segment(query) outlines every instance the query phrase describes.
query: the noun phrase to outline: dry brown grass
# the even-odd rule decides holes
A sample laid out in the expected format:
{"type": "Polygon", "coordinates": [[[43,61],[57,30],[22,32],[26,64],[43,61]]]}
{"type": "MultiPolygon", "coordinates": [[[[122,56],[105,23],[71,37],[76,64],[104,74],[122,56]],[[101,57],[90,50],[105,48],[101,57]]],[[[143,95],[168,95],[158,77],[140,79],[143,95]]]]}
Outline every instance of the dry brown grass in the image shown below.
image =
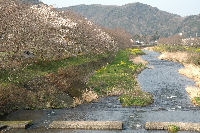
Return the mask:
{"type": "Polygon", "coordinates": [[[112,90],[108,91],[107,92],[107,96],[119,96],[125,92],[125,89],[124,88],[118,89],[120,88],[113,87],[112,90]]]}
{"type": "Polygon", "coordinates": [[[73,104],[74,107],[83,103],[83,100],[79,99],[81,98],[74,97],[73,104]]]}
{"type": "Polygon", "coordinates": [[[86,90],[82,95],[82,99],[87,102],[90,102],[98,99],[98,95],[93,91],[91,90],[87,90],[86,88],[86,90]]]}
{"type": "MultiPolygon", "coordinates": [[[[89,90],[86,89],[82,94],[82,96],[78,98],[79,97],[74,97],[73,101],[73,105],[74,107],[78,105],[83,104],[84,102],[88,103],[93,101],[97,101],[99,97],[98,97],[97,93],[93,92],[95,91],[89,90]]],[[[112,88],[112,90],[108,91],[107,92],[106,96],[118,96],[124,93],[124,89],[122,88],[123,89],[112,88]]]]}
{"type": "Polygon", "coordinates": [[[191,101],[193,101],[191,102],[195,104],[193,105],[198,105],[196,102],[195,98],[200,97],[200,88],[192,86],[188,86],[186,89],[187,92],[189,96],[191,101]]]}
{"type": "Polygon", "coordinates": [[[86,89],[82,94],[82,96],[78,98],[79,97],[74,97],[73,106],[76,106],[81,104],[85,102],[89,103],[90,102],[94,101],[98,99],[98,96],[94,91],[86,89]]]}
{"type": "Polygon", "coordinates": [[[161,54],[158,58],[164,60],[168,60],[182,63],[187,62],[188,58],[188,53],[184,52],[171,52],[173,53],[169,52],[165,52],[161,54]]]}
{"type": "Polygon", "coordinates": [[[192,100],[193,99],[196,97],[200,97],[200,88],[192,86],[188,86],[186,89],[186,90],[192,100]]]}
{"type": "Polygon", "coordinates": [[[193,79],[196,83],[197,86],[200,87],[200,68],[198,66],[191,64],[184,64],[185,68],[179,70],[179,73],[184,75],[188,77],[189,78],[193,79]]]}
{"type": "Polygon", "coordinates": [[[198,87],[196,87],[190,86],[186,88],[186,90],[190,98],[190,99],[194,105],[200,105],[196,102],[195,98],[200,97],[200,68],[198,66],[191,64],[185,64],[185,66],[184,64],[185,68],[179,70],[179,73],[184,75],[188,77],[189,78],[193,79],[198,87]]]}
{"type": "Polygon", "coordinates": [[[25,108],[27,104],[32,104],[32,98],[33,100],[35,95],[32,94],[32,92],[28,91],[23,88],[15,87],[17,86],[10,85],[6,88],[5,88],[0,85],[0,116],[10,112],[17,109],[21,107],[25,108]]]}
{"type": "Polygon", "coordinates": [[[130,56],[130,61],[131,61],[135,64],[140,64],[147,65],[148,63],[148,62],[144,60],[141,56],[136,56],[138,57],[136,57],[131,58],[130,56]]]}
{"type": "Polygon", "coordinates": [[[147,48],[143,48],[142,50],[155,51],[153,49],[155,48],[153,47],[145,47],[147,48]]]}

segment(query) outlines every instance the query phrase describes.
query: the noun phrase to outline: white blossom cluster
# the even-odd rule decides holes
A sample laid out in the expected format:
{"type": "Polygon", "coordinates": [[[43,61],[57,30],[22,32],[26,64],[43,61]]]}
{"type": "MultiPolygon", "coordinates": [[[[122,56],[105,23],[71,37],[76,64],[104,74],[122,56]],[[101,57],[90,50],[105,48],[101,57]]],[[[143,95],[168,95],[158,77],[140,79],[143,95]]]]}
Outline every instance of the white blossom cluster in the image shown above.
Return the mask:
{"type": "MultiPolygon", "coordinates": [[[[85,25],[86,27],[85,31],[86,30],[88,29],[92,29],[96,27],[92,22],[86,19],[73,21],[69,18],[61,16],[60,14],[61,13],[64,14],[64,12],[59,12],[55,10],[52,6],[49,6],[42,4],[38,5],[34,5],[29,8],[33,11],[30,12],[32,12],[36,15],[42,20],[46,23],[48,23],[55,27],[60,28],[61,26],[65,26],[66,27],[71,28],[71,30],[75,29],[80,26],[85,22],[82,21],[86,21],[85,25]]],[[[108,50],[113,50],[109,48],[115,48],[115,43],[111,37],[105,32],[100,29],[99,29],[92,35],[94,38],[94,40],[97,39],[99,40],[99,44],[97,43],[94,49],[98,49],[99,48],[103,46],[97,46],[103,42],[105,46],[108,50]],[[111,47],[109,46],[112,45],[111,47]]],[[[57,37],[51,38],[51,40],[57,43],[61,44],[65,44],[69,46],[74,46],[76,51],[82,51],[83,48],[82,45],[83,44],[73,45],[78,42],[75,40],[68,40],[70,39],[66,38],[66,34],[69,34],[70,30],[68,29],[61,29],[60,35],[57,35],[57,37]]],[[[73,33],[71,32],[72,34],[70,35],[76,37],[80,36],[75,34],[82,34],[80,33],[73,33]]],[[[85,35],[85,38],[87,38],[87,35],[85,35]]],[[[95,31],[94,29],[93,31],[95,31]]]]}
{"type": "MultiPolygon", "coordinates": [[[[24,52],[30,52],[33,56],[29,56],[31,57],[47,59],[55,59],[66,58],[74,55],[93,54],[97,54],[117,50],[117,42],[115,42],[112,36],[103,29],[92,22],[82,17],[72,13],[68,11],[58,11],[51,6],[48,6],[44,4],[34,5],[24,5],[17,2],[17,0],[8,0],[5,2],[0,3],[0,40],[0,51],[5,53],[12,52],[12,57],[8,57],[12,59],[10,65],[14,64],[13,61],[18,62],[18,58],[23,60],[23,57],[27,58],[27,55],[24,56],[24,52]]],[[[9,61],[6,57],[4,60],[9,61]]],[[[4,57],[0,57],[2,61],[4,57]]]]}
{"type": "Polygon", "coordinates": [[[78,24],[74,22],[69,19],[65,19],[62,17],[58,15],[60,14],[51,7],[53,6],[49,6],[42,4],[38,4],[40,5],[34,5],[29,8],[33,11],[34,15],[35,14],[46,23],[49,23],[56,27],[65,26],[71,28],[73,28],[78,24]]]}

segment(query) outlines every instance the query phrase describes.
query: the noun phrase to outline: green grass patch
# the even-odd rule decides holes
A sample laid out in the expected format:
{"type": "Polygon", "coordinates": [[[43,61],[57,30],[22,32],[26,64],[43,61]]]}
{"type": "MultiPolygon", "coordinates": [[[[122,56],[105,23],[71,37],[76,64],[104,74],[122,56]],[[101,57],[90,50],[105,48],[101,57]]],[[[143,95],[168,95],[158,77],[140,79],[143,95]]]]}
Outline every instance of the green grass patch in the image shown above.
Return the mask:
{"type": "Polygon", "coordinates": [[[168,128],[168,132],[173,133],[175,133],[179,131],[179,127],[178,127],[175,125],[169,125],[168,128]]]}
{"type": "Polygon", "coordinates": [[[200,97],[195,97],[194,99],[196,104],[200,106],[200,97]]]}
{"type": "Polygon", "coordinates": [[[134,78],[133,79],[133,74],[137,68],[141,67],[143,65],[135,65],[130,61],[129,60],[129,56],[130,52],[127,50],[120,50],[115,57],[113,62],[112,63],[107,65],[96,71],[94,75],[91,77],[90,78],[88,85],[90,87],[94,88],[95,91],[99,94],[104,95],[112,91],[112,88],[131,89],[136,85],[136,82],[134,78]]]}
{"type": "Polygon", "coordinates": [[[86,63],[94,61],[97,61],[104,58],[108,57],[108,54],[102,54],[100,55],[84,55],[75,57],[71,57],[66,59],[58,60],[45,60],[47,61],[39,60],[35,61],[32,63],[26,64],[26,63],[22,65],[23,66],[18,68],[2,69],[0,71],[0,84],[2,84],[4,86],[11,83],[14,84],[19,84],[19,85],[36,77],[38,77],[46,75],[50,73],[56,73],[60,67],[61,68],[62,68],[70,66],[77,66],[86,63]]]}
{"type": "Polygon", "coordinates": [[[154,50],[160,52],[172,52],[185,51],[186,49],[187,48],[179,45],[159,45],[155,47],[154,46],[154,50]]]}
{"type": "Polygon", "coordinates": [[[155,46],[154,49],[155,51],[162,52],[197,52],[197,54],[200,50],[198,46],[192,47],[194,46],[189,46],[175,45],[157,45],[159,46],[155,46]]]}
{"type": "MultiPolygon", "coordinates": [[[[96,71],[94,75],[90,77],[88,84],[88,88],[93,88],[97,93],[99,95],[104,95],[102,96],[109,95],[120,95],[121,93],[132,92],[131,94],[136,95],[131,91],[135,91],[135,86],[137,85],[137,81],[135,79],[133,75],[137,73],[137,70],[144,66],[142,65],[144,64],[139,64],[137,65],[132,63],[129,59],[130,54],[135,55],[139,55],[144,54],[143,52],[137,49],[130,49],[126,50],[120,50],[116,55],[112,63],[109,64],[96,71]]],[[[147,105],[147,101],[151,100],[143,101],[147,99],[144,99],[137,97],[132,96],[123,95],[120,97],[122,104],[129,106],[134,105],[142,106],[147,105]],[[125,98],[125,96],[127,100],[123,101],[122,99],[125,98]],[[126,104],[128,100],[131,104],[126,104]],[[134,101],[133,98],[133,97],[134,97],[134,101]]],[[[141,92],[140,90],[140,96],[144,97],[146,93],[141,92]]]]}
{"type": "Polygon", "coordinates": [[[119,99],[123,106],[146,106],[152,103],[153,101],[152,95],[149,94],[141,91],[142,90],[135,90],[133,91],[132,91],[127,94],[123,94],[123,95],[119,97],[119,99]]]}
{"type": "Polygon", "coordinates": [[[86,63],[94,61],[98,61],[100,59],[108,57],[108,54],[103,54],[99,55],[83,55],[75,57],[71,57],[66,59],[58,60],[51,60],[46,61],[40,60],[36,62],[35,63],[28,66],[27,69],[32,70],[40,71],[49,73],[53,72],[57,72],[57,70],[61,67],[72,66],[76,66],[86,63]]]}

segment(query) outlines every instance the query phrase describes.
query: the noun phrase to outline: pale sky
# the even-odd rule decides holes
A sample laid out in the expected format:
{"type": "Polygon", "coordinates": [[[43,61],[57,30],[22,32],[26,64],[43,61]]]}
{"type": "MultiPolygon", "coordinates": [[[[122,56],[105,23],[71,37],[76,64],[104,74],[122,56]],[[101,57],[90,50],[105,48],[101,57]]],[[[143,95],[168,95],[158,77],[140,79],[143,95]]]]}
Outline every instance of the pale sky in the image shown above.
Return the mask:
{"type": "Polygon", "coordinates": [[[52,5],[55,7],[65,7],[77,5],[82,4],[91,5],[89,4],[94,4],[111,5],[125,5],[125,4],[138,2],[146,4],[159,8],[161,10],[176,14],[183,16],[194,15],[200,14],[200,0],[40,0],[46,4],[51,5],[52,5]]]}

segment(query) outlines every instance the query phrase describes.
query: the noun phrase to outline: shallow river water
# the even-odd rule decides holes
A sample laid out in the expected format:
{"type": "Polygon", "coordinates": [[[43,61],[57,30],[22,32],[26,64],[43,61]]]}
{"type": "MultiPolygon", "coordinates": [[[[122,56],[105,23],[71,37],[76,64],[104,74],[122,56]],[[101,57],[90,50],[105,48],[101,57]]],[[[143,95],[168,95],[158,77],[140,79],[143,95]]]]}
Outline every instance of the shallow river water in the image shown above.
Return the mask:
{"type": "MultiPolygon", "coordinates": [[[[145,130],[144,127],[145,122],[158,121],[168,122],[172,121],[177,122],[200,122],[200,108],[195,107],[191,104],[188,96],[185,90],[186,86],[195,84],[193,81],[179,74],[178,70],[183,67],[181,64],[168,61],[161,60],[156,58],[161,54],[154,52],[144,51],[148,54],[142,56],[145,60],[149,62],[148,69],[143,70],[138,76],[138,81],[144,91],[151,93],[154,97],[154,102],[152,105],[145,107],[122,107],[116,97],[110,97],[99,99],[99,101],[88,104],[84,104],[79,106],[75,108],[63,109],[40,110],[36,111],[24,110],[14,112],[4,118],[4,120],[33,120],[34,124],[28,129],[24,130],[11,130],[7,132],[14,133],[122,133],[138,133],[167,133],[167,131],[145,130]],[[92,130],[94,131],[86,130],[56,130],[48,129],[48,125],[55,120],[70,120],[74,121],[78,120],[83,121],[91,120],[96,121],[123,121],[123,130],[118,131],[114,130],[110,131],[106,130],[104,131],[92,130]]],[[[186,133],[185,131],[180,133],[186,133]]]]}

